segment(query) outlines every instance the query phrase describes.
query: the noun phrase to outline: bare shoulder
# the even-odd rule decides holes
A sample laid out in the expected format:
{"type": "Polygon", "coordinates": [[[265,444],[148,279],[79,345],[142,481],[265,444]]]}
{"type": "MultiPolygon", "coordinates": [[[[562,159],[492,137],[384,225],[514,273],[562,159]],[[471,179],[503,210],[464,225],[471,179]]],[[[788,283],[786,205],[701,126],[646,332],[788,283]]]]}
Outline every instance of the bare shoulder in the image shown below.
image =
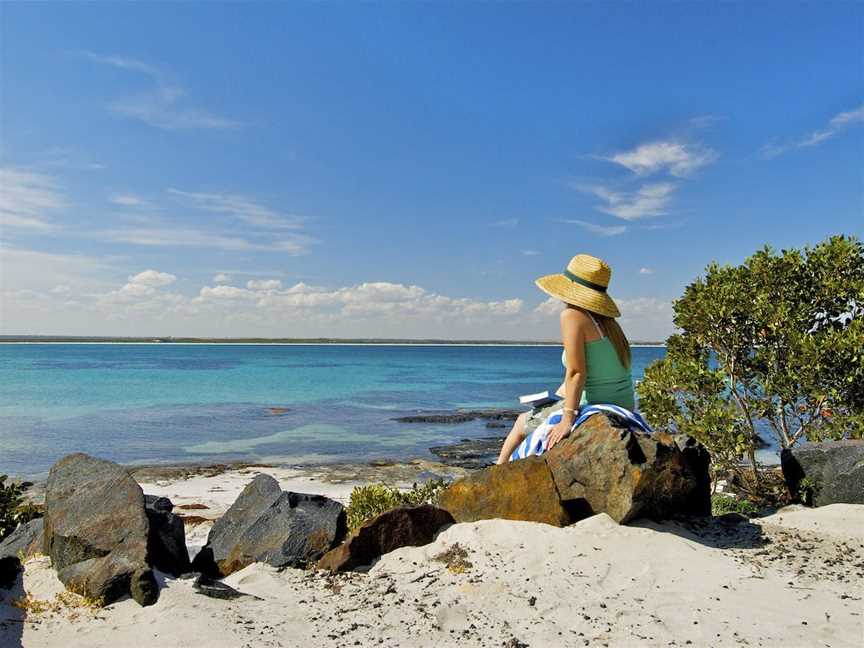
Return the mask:
{"type": "Polygon", "coordinates": [[[562,324],[566,323],[571,325],[575,325],[581,327],[590,324],[590,318],[583,312],[574,308],[564,308],[560,315],[560,320],[562,324]]]}
{"type": "Polygon", "coordinates": [[[574,308],[566,308],[561,312],[560,319],[562,328],[566,328],[575,331],[582,331],[587,329],[591,324],[589,317],[586,314],[579,310],[574,308]]]}

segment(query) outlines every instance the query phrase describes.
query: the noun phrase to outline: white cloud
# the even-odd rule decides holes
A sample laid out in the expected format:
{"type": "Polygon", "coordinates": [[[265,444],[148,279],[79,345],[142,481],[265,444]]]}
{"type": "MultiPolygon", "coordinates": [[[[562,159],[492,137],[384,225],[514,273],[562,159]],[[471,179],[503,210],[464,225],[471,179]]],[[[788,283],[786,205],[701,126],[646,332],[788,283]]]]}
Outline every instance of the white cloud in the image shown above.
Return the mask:
{"type": "Polygon", "coordinates": [[[143,227],[101,231],[97,235],[103,239],[144,246],[211,248],[233,251],[270,251],[283,252],[292,256],[305,253],[314,239],[296,234],[265,242],[257,242],[229,234],[213,233],[209,231],[190,228],[149,228],[143,227]]]}
{"type": "MultiPolygon", "coordinates": [[[[413,285],[385,281],[369,282],[329,289],[300,282],[287,287],[271,285],[265,290],[227,285],[202,286],[196,293],[186,294],[176,289],[176,276],[153,268],[129,275],[125,282],[113,268],[97,259],[49,254],[22,250],[0,249],[0,310],[0,332],[24,334],[244,337],[333,337],[508,339],[557,339],[560,302],[551,298],[526,312],[522,299],[492,300],[444,295],[413,285]]],[[[671,305],[659,300],[648,298],[620,301],[625,329],[632,339],[662,339],[671,329],[671,305]]]]}
{"type": "Polygon", "coordinates": [[[59,227],[48,219],[47,212],[61,209],[66,206],[65,200],[57,190],[54,180],[49,176],[31,171],[8,167],[0,168],[0,225],[5,227],[22,228],[46,231],[59,227]]]}
{"type": "Polygon", "coordinates": [[[147,201],[140,197],[132,194],[116,194],[109,197],[109,202],[116,205],[127,207],[139,207],[147,205],[147,201]]]}
{"type": "Polygon", "coordinates": [[[623,225],[616,225],[606,226],[580,220],[576,219],[562,219],[556,222],[558,222],[577,225],[590,232],[602,236],[614,236],[622,234],[627,231],[627,226],[623,225]]]}
{"type": "Polygon", "coordinates": [[[192,302],[200,306],[215,306],[227,302],[254,302],[256,308],[273,316],[298,312],[320,316],[325,314],[348,323],[351,318],[374,319],[382,317],[393,318],[392,325],[405,324],[407,320],[426,317],[440,319],[497,317],[518,314],[522,307],[522,300],[485,301],[466,298],[454,298],[429,292],[419,286],[385,282],[369,282],[328,290],[300,283],[283,290],[279,281],[249,281],[246,289],[230,286],[203,287],[192,302]]]}
{"type": "Polygon", "coordinates": [[[709,148],[685,143],[673,140],[662,140],[643,144],[632,150],[617,153],[604,159],[623,166],[639,176],[651,175],[660,172],[667,172],[676,177],[686,177],[717,159],[717,154],[709,148]]]}
{"type": "Polygon", "coordinates": [[[639,270],[639,274],[642,275],[649,275],[655,273],[654,269],[647,267],[641,267],[639,270]]]}
{"type": "Polygon", "coordinates": [[[806,148],[816,146],[838,135],[855,124],[864,123],[864,103],[851,111],[842,112],[831,118],[826,126],[801,137],[783,142],[774,141],[763,146],[762,151],[763,157],[771,159],[797,149],[806,148]]]}
{"type": "Polygon", "coordinates": [[[602,185],[576,185],[579,191],[593,195],[603,200],[606,204],[596,209],[600,211],[628,221],[665,214],[673,193],[677,188],[674,183],[664,182],[643,184],[636,192],[618,191],[602,185]]]}
{"type": "MultiPolygon", "coordinates": [[[[615,299],[621,313],[619,322],[630,340],[653,341],[663,341],[673,332],[674,328],[672,320],[673,314],[671,301],[650,297],[628,299],[615,299]]],[[[556,322],[557,318],[563,307],[561,300],[550,297],[534,308],[532,312],[535,318],[541,321],[556,322]]]]}
{"type": "Polygon", "coordinates": [[[201,109],[184,106],[183,101],[186,90],[178,84],[171,82],[165,72],[155,66],[133,59],[115,56],[102,56],[90,53],[86,56],[92,61],[99,64],[146,76],[152,84],[150,88],[135,96],[115,101],[109,104],[109,110],[140,121],[157,128],[168,130],[193,129],[214,129],[219,130],[235,128],[241,124],[233,120],[214,115],[201,109]]]}
{"type": "Polygon", "coordinates": [[[621,312],[620,323],[625,332],[631,340],[656,341],[663,341],[674,332],[672,301],[649,297],[629,299],[618,299],[616,302],[621,312]]]}
{"type": "Polygon", "coordinates": [[[543,316],[559,315],[563,307],[563,301],[553,297],[549,297],[533,309],[533,313],[543,316]]]}
{"type": "Polygon", "coordinates": [[[536,256],[540,254],[541,253],[537,250],[529,249],[524,249],[520,251],[523,256],[536,256]]]}
{"type": "Polygon", "coordinates": [[[303,227],[303,219],[296,216],[286,217],[273,209],[241,195],[231,194],[192,192],[170,189],[168,193],[179,199],[186,205],[202,211],[225,214],[244,222],[261,227],[299,229],[303,227]]]}
{"type": "Polygon", "coordinates": [[[249,280],[247,283],[248,290],[263,291],[279,290],[282,286],[282,282],[280,280],[272,279],[263,279],[259,280],[249,280]]]}
{"type": "Polygon", "coordinates": [[[172,274],[153,270],[146,270],[128,278],[128,283],[133,284],[156,288],[170,285],[176,281],[176,276],[172,274]]]}
{"type": "Polygon", "coordinates": [[[213,277],[212,282],[219,284],[225,284],[230,282],[231,278],[228,274],[222,273],[218,273],[213,277]]]}

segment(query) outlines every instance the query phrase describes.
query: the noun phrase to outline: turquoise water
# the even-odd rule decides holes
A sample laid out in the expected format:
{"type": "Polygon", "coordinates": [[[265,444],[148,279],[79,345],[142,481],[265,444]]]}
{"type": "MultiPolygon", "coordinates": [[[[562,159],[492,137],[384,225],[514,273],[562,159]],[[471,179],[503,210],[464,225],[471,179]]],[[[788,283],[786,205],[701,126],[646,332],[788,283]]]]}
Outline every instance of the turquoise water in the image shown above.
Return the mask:
{"type": "MultiPolygon", "coordinates": [[[[33,344],[0,346],[0,474],[31,476],[43,474],[58,457],[78,450],[122,462],[224,461],[228,459],[322,461],[429,456],[428,447],[502,432],[487,429],[482,421],[457,425],[399,424],[391,418],[416,411],[495,406],[515,407],[517,395],[556,387],[561,380],[560,347],[303,345],[33,344]],[[288,408],[286,413],[273,414],[271,407],[288,408]]],[[[647,365],[664,354],[663,348],[634,348],[633,374],[638,380],[647,365]]]]}

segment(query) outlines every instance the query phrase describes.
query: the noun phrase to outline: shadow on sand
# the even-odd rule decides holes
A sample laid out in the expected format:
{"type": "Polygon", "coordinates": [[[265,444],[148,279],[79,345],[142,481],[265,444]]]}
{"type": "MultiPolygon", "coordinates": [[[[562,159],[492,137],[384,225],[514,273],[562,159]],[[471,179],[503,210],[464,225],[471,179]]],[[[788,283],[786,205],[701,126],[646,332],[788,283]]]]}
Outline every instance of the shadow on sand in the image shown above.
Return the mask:
{"type": "Polygon", "coordinates": [[[10,589],[0,589],[0,646],[11,648],[21,648],[23,644],[23,631],[26,620],[26,611],[10,604],[12,600],[23,598],[26,594],[23,585],[23,571],[19,571],[17,578],[10,589]]]}
{"type": "Polygon", "coordinates": [[[644,519],[636,521],[633,526],[648,528],[660,532],[671,533],[680,537],[717,549],[753,549],[763,547],[771,541],[764,535],[761,526],[736,513],[729,513],[718,517],[680,517],[660,523],[644,519]]]}

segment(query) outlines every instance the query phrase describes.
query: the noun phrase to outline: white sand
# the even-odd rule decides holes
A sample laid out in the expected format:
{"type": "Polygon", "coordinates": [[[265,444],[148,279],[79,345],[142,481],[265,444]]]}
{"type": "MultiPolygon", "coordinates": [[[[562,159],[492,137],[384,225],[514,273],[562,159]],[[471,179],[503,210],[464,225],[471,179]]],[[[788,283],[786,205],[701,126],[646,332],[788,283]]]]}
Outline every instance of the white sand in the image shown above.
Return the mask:
{"type": "MultiPolygon", "coordinates": [[[[563,529],[533,523],[493,521],[451,526],[427,547],[401,549],[384,557],[366,574],[337,575],[297,570],[279,571],[257,564],[227,577],[226,583],[255,596],[232,601],[214,600],[195,593],[189,580],[166,579],[158,604],[145,609],[126,599],[96,612],[71,608],[25,616],[7,604],[10,597],[23,595],[20,587],[1,594],[0,619],[18,618],[0,630],[0,646],[117,648],[383,646],[639,646],[760,646],[860,648],[864,632],[864,506],[837,505],[815,509],[786,509],[759,522],[701,539],[677,525],[647,523],[619,527],[603,514],[563,529]],[[457,543],[468,549],[472,566],[459,574],[434,557],[457,543]],[[763,545],[751,541],[762,533],[772,540],[763,545]]],[[[243,480],[195,477],[179,484],[147,485],[145,491],[214,505],[212,511],[223,510],[250,477],[243,480]]],[[[27,561],[22,588],[36,599],[50,599],[63,589],[44,557],[27,561]]],[[[303,490],[290,473],[276,475],[287,489],[327,492],[319,482],[303,490]]],[[[335,486],[328,494],[344,499],[351,486],[335,486]]]]}

